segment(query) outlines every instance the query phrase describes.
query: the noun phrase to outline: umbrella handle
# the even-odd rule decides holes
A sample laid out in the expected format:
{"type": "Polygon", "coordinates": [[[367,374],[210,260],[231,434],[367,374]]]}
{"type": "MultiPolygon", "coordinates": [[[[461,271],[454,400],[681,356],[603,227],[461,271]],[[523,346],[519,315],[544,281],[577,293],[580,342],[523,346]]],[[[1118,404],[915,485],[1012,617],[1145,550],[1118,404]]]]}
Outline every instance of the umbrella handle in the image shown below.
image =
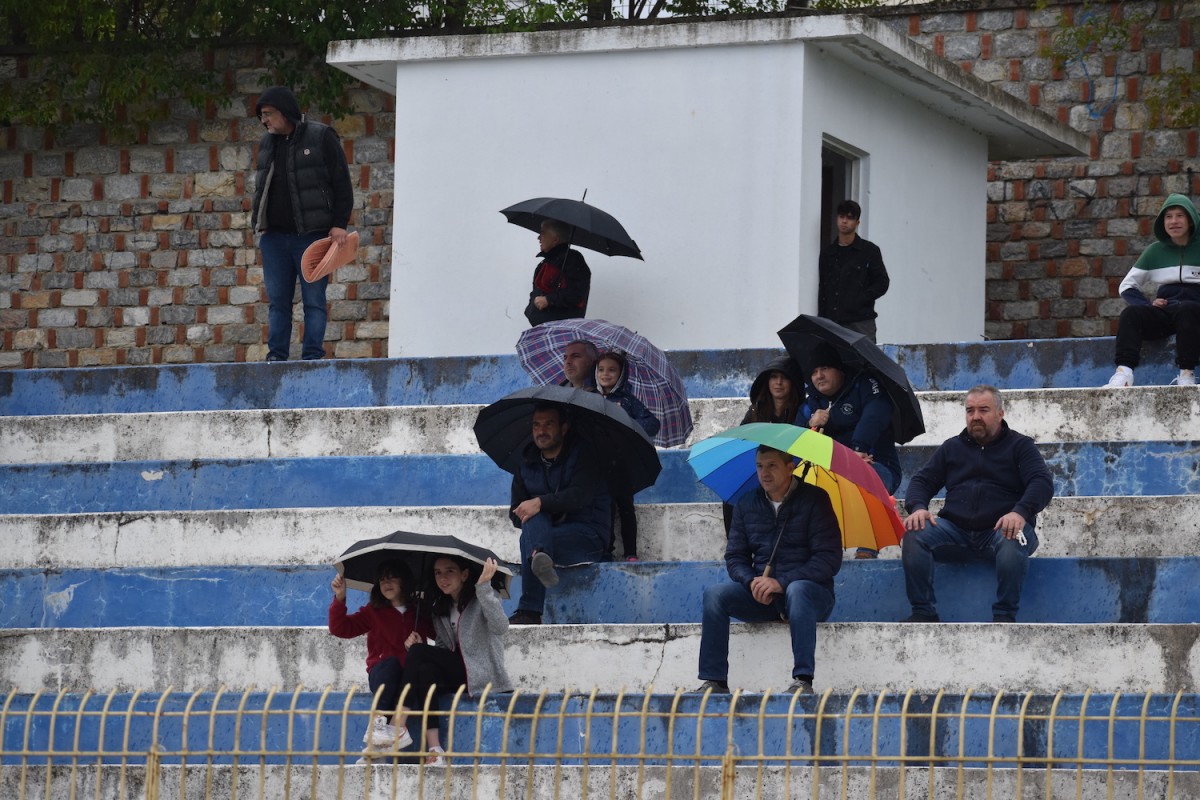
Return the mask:
{"type": "Polygon", "coordinates": [[[762,577],[766,578],[770,578],[773,570],[773,565],[769,564],[764,568],[762,577]]]}

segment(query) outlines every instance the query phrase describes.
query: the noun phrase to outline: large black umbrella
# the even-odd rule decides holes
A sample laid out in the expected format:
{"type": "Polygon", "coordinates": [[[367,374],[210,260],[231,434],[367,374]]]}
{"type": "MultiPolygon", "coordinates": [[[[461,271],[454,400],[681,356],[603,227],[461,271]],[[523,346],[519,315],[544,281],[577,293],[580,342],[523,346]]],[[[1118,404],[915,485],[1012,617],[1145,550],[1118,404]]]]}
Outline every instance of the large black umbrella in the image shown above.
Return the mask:
{"type": "Polygon", "coordinates": [[[642,256],[637,244],[613,216],[582,201],[569,199],[543,197],[524,201],[501,210],[509,222],[538,233],[545,220],[554,220],[573,227],[568,244],[581,246],[609,256],[625,256],[642,260],[642,256]]]}
{"type": "Polygon", "coordinates": [[[427,584],[434,560],[443,555],[457,556],[482,564],[489,558],[497,561],[497,571],[490,583],[502,597],[509,597],[508,585],[512,578],[512,570],[489,549],[475,545],[452,536],[396,531],[387,536],[359,541],[350,546],[334,563],[335,568],[343,575],[349,587],[364,591],[370,591],[375,582],[378,569],[383,562],[395,560],[404,562],[413,576],[416,589],[427,584]]]}
{"type": "Polygon", "coordinates": [[[552,402],[567,407],[570,426],[568,436],[580,439],[587,443],[603,463],[612,465],[617,474],[628,480],[628,490],[636,492],[654,484],[662,468],[654,443],[616,402],[608,401],[595,392],[563,386],[542,386],[518,390],[482,409],[473,427],[481,449],[503,469],[514,474],[519,470],[526,447],[532,442],[531,425],[535,407],[541,402],[552,402]]]}
{"type": "Polygon", "coordinates": [[[800,364],[806,378],[811,375],[813,366],[809,360],[809,355],[818,344],[824,342],[835,348],[844,363],[850,370],[866,368],[878,379],[888,395],[893,407],[892,424],[895,441],[902,444],[925,432],[922,409],[903,369],[867,337],[827,319],[809,315],[801,315],[778,332],[779,337],[790,355],[800,364]]]}

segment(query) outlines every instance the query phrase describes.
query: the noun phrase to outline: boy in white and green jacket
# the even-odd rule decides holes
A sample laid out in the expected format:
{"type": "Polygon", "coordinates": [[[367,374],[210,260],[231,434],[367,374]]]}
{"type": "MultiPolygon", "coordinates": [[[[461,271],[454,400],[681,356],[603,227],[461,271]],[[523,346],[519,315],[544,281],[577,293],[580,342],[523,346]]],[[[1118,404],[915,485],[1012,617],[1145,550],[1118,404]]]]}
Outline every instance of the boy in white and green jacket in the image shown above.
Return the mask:
{"type": "Polygon", "coordinates": [[[1133,369],[1139,364],[1142,341],[1176,336],[1176,361],[1180,371],[1173,385],[1195,385],[1194,371],[1200,359],[1200,238],[1196,235],[1200,224],[1200,215],[1191,201],[1183,195],[1173,193],[1165,201],[1154,223],[1155,240],[1141,255],[1120,284],[1120,293],[1128,304],[1119,318],[1115,355],[1116,371],[1107,384],[1108,388],[1133,386],[1133,369]],[[1158,284],[1156,298],[1151,302],[1141,290],[1147,283],[1158,284]]]}

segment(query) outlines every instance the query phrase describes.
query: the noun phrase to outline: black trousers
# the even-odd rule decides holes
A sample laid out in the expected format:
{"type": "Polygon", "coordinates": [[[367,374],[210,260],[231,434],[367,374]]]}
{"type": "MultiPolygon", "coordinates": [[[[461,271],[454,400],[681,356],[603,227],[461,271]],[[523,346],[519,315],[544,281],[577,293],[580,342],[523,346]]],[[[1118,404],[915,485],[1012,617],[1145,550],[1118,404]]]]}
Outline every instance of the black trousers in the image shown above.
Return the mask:
{"type": "Polygon", "coordinates": [[[1194,370],[1200,361],[1200,302],[1181,301],[1161,308],[1150,305],[1130,305],[1123,310],[1119,319],[1116,341],[1115,365],[1136,368],[1140,362],[1141,347],[1144,341],[1162,339],[1174,334],[1176,338],[1176,364],[1181,369],[1194,370]]]}
{"type": "MultiPolygon", "coordinates": [[[[410,687],[405,702],[406,707],[413,710],[424,709],[429,690],[433,686],[435,700],[430,705],[431,710],[436,708],[436,697],[441,694],[452,693],[467,684],[467,676],[459,652],[426,644],[415,644],[408,651],[405,679],[410,687]]],[[[425,717],[425,728],[434,727],[435,718],[425,717]]]]}

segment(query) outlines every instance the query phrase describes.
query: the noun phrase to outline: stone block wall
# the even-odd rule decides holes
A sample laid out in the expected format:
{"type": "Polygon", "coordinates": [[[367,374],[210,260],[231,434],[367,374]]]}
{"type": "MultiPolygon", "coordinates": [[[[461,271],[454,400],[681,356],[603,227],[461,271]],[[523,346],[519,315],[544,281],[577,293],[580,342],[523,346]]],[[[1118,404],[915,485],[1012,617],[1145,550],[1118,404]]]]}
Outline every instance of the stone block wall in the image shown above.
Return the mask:
{"type": "MultiPolygon", "coordinates": [[[[27,128],[0,128],[0,368],[261,360],[265,355],[267,305],[259,258],[248,225],[253,161],[261,128],[251,114],[265,71],[263,52],[244,46],[212,54],[232,90],[229,104],[195,113],[182,108],[137,138],[87,125],[55,135],[27,128]]],[[[882,8],[872,13],[919,43],[1092,136],[1091,157],[998,163],[989,166],[986,335],[994,339],[1111,335],[1123,304],[1115,289],[1130,265],[1150,240],[1152,220],[1165,193],[1200,194],[1200,137],[1195,129],[1153,127],[1144,93],[1157,74],[1177,64],[1195,69],[1200,62],[1200,0],[1140,0],[1106,5],[1115,14],[1147,13],[1150,19],[1121,54],[1085,54],[1057,69],[1045,52],[1061,14],[1079,15],[1081,2],[1064,0],[1039,11],[1033,0],[965,0],[961,2],[882,8]]],[[[387,355],[394,97],[360,86],[351,91],[354,114],[334,121],[309,108],[314,117],[333,123],[343,138],[356,190],[354,225],[364,237],[357,261],[337,272],[329,288],[330,316],[325,349],[334,357],[379,357],[387,355]]],[[[0,56],[0,74],[29,81],[20,59],[0,56]]]]}
{"type": "MultiPolygon", "coordinates": [[[[252,114],[266,72],[263,53],[255,47],[218,50],[213,57],[232,93],[228,104],[194,113],[180,104],[169,119],[140,134],[83,125],[57,133],[18,127],[0,128],[0,367],[21,368],[262,360],[266,357],[267,305],[260,258],[248,222],[255,181],[252,167],[263,128],[252,114]]],[[[351,224],[362,236],[357,260],[335,272],[328,289],[329,313],[325,350],[335,357],[384,357],[387,353],[394,111],[394,97],[358,86],[350,92],[354,113],[336,121],[309,107],[309,117],[333,124],[342,137],[356,194],[351,224]]],[[[0,72],[28,80],[20,59],[0,57],[0,72]]],[[[297,297],[292,356],[298,357],[302,312],[297,297]]]]}
{"type": "Polygon", "coordinates": [[[1102,336],[1115,334],[1117,317],[1124,306],[1116,287],[1152,237],[1152,222],[1166,193],[1178,192],[1194,197],[1200,192],[1200,136],[1195,128],[1153,127],[1145,93],[1157,76],[1174,65],[1200,70],[1200,2],[1167,0],[1094,4],[1109,13],[1148,16],[1150,21],[1138,30],[1123,53],[1082,55],[1058,68],[1045,53],[1062,13],[1073,19],[1086,11],[1080,2],[1059,2],[1039,11],[1033,2],[987,0],[885,11],[880,16],[913,39],[983,79],[1091,136],[1091,157],[994,163],[988,167],[987,304],[985,332],[990,339],[1102,336]]]}

